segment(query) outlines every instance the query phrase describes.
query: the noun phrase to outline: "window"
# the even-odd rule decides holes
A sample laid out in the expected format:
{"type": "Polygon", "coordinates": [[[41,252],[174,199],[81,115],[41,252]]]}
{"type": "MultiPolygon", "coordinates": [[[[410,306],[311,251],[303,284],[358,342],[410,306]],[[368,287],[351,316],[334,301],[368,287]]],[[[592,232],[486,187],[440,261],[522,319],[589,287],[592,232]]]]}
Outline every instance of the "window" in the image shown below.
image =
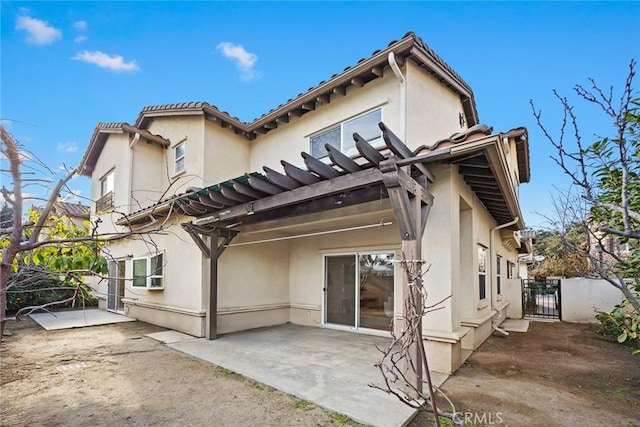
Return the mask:
{"type": "Polygon", "coordinates": [[[388,330],[393,319],[394,309],[394,254],[386,252],[378,253],[363,253],[325,256],[325,323],[344,326],[355,328],[364,328],[382,330],[388,330]]]}
{"type": "Polygon", "coordinates": [[[496,263],[496,291],[498,295],[501,294],[501,263],[502,257],[498,255],[497,254],[496,263]]]}
{"type": "Polygon", "coordinates": [[[99,180],[100,186],[100,196],[96,203],[96,212],[104,212],[108,210],[113,207],[113,196],[115,176],[114,169],[113,169],[105,175],[99,180]]]}
{"type": "Polygon", "coordinates": [[[183,142],[174,147],[174,174],[185,170],[185,146],[183,142]]]}
{"type": "Polygon", "coordinates": [[[478,265],[479,287],[479,299],[482,300],[486,299],[486,247],[478,245],[478,265]]]}
{"type": "Polygon", "coordinates": [[[512,279],[516,278],[515,263],[511,262],[512,261],[507,261],[507,277],[508,279],[512,279]]]}
{"type": "Polygon", "coordinates": [[[151,289],[162,289],[164,285],[163,277],[164,273],[164,260],[163,253],[159,253],[152,256],[133,259],[133,286],[151,289]]]}
{"type": "Polygon", "coordinates": [[[100,197],[103,197],[109,193],[113,192],[114,190],[114,170],[112,170],[100,179],[100,197]]]}
{"type": "Polygon", "coordinates": [[[310,149],[311,155],[317,158],[325,157],[328,155],[325,147],[325,143],[331,145],[347,155],[355,155],[357,151],[353,137],[353,133],[357,132],[362,137],[374,146],[376,146],[382,143],[382,135],[377,123],[382,122],[382,112],[381,107],[357,117],[346,121],[315,135],[310,138],[310,149]]]}

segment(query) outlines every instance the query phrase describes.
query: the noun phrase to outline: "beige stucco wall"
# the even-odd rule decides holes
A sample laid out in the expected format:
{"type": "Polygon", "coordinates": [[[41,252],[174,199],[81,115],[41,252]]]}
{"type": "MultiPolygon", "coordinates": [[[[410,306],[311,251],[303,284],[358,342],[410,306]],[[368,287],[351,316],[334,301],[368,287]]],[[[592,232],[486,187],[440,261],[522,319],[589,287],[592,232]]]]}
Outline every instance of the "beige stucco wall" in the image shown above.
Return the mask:
{"type": "Polygon", "coordinates": [[[467,128],[466,124],[461,128],[459,121],[459,115],[463,110],[460,98],[435,78],[427,73],[410,60],[407,63],[405,68],[407,91],[406,143],[410,148],[414,149],[423,144],[430,145],[436,141],[450,136],[467,128]]]}
{"type": "Polygon", "coordinates": [[[363,87],[351,86],[347,89],[347,96],[336,94],[332,95],[329,105],[317,105],[315,110],[307,113],[299,118],[291,117],[290,123],[259,136],[251,143],[250,166],[251,171],[261,171],[263,166],[268,166],[281,172],[280,160],[282,159],[299,166],[304,164],[300,152],[310,152],[309,137],[314,134],[369,111],[378,107],[382,107],[382,121],[392,129],[398,129],[400,124],[399,84],[387,66],[385,70],[385,77],[374,80],[363,87]]]}
{"type": "MultiPolygon", "coordinates": [[[[161,147],[157,144],[149,144],[141,138],[134,146],[128,155],[132,156],[130,190],[131,194],[129,203],[130,207],[126,212],[134,212],[147,207],[157,202],[162,198],[164,192],[168,187],[169,166],[166,161],[166,150],[161,147]]],[[[128,169],[129,165],[123,165],[128,169]]]]}
{"type": "MultiPolygon", "coordinates": [[[[149,202],[154,192],[166,188],[171,180],[178,181],[165,196],[183,192],[187,187],[211,185],[253,171],[261,171],[263,164],[281,171],[280,159],[302,166],[301,151],[309,152],[309,136],[378,107],[382,108],[382,120],[401,137],[402,121],[405,116],[406,144],[412,149],[462,131],[458,118],[462,110],[460,98],[409,60],[403,68],[406,78],[406,110],[402,110],[402,87],[389,68],[384,68],[385,76],[368,83],[365,87],[349,86],[347,96],[333,94],[329,105],[318,105],[316,109],[252,141],[247,141],[201,116],[176,116],[154,119],[149,130],[172,141],[167,150],[139,141],[133,152],[132,189],[136,198],[141,195],[149,202]],[[173,174],[174,146],[185,141],[185,173],[173,174]]],[[[424,277],[430,304],[452,296],[442,304],[443,308],[426,315],[423,326],[438,371],[451,372],[463,363],[464,349],[475,349],[491,333],[493,320],[506,316],[509,299],[506,260],[517,263],[517,254],[503,244],[499,231],[490,232],[497,225],[458,173],[456,166],[434,165],[429,167],[436,180],[429,188],[435,200],[422,242],[422,255],[430,269],[424,277]],[[485,301],[478,300],[477,244],[487,247],[487,297],[485,301]],[[502,255],[503,296],[495,293],[495,255],[502,255]]],[[[396,223],[387,227],[227,248],[220,258],[218,284],[218,333],[224,333],[288,321],[309,325],[323,325],[324,287],[323,256],[330,254],[391,250],[399,256],[401,242],[396,223]]],[[[127,286],[127,312],[133,316],[198,336],[203,336],[209,279],[208,262],[178,225],[176,217],[168,235],[153,238],[158,247],[165,250],[165,290],[149,291],[127,286]]],[[[300,226],[287,226],[287,221],[271,224],[272,230],[260,230],[260,226],[238,236],[232,244],[255,241],[261,238],[299,234],[309,231],[328,230],[343,226],[368,224],[381,219],[370,206],[345,218],[341,209],[325,214],[324,222],[309,222],[300,226]]],[[[112,135],[98,162],[93,183],[94,198],[99,186],[97,179],[113,167],[126,171],[129,164],[128,135],[112,135]]],[[[143,242],[132,240],[109,245],[114,257],[142,256],[151,250],[143,242]]],[[[127,188],[128,174],[116,174],[116,189],[127,188]]],[[[402,295],[401,282],[402,272],[396,267],[396,296],[402,295]]],[[[386,200],[379,212],[386,218],[395,222],[386,200]]],[[[511,166],[517,166],[514,145],[509,153],[511,166]]],[[[396,298],[396,314],[402,311],[402,299],[396,298]]],[[[127,257],[127,276],[131,276],[131,260],[127,257]]],[[[127,204],[127,200],[118,198],[117,203],[127,204]]]]}
{"type": "MultiPolygon", "coordinates": [[[[114,180],[113,203],[115,209],[122,211],[127,212],[129,201],[129,196],[128,192],[129,184],[129,165],[131,153],[128,148],[130,141],[129,134],[125,133],[115,133],[109,135],[101,154],[96,163],[95,169],[92,173],[92,178],[91,197],[94,202],[91,207],[92,214],[96,212],[95,201],[101,198],[100,179],[113,170],[114,172],[114,180]]],[[[100,216],[103,221],[100,225],[100,232],[113,232],[116,228],[110,214],[100,216]]]]}
{"type": "Polygon", "coordinates": [[[169,182],[174,182],[165,196],[166,197],[184,192],[189,186],[201,187],[205,184],[203,179],[204,175],[204,166],[202,154],[204,150],[204,116],[169,116],[155,118],[151,123],[148,130],[154,134],[160,135],[170,141],[170,145],[165,151],[165,155],[162,166],[167,178],[162,182],[164,190],[169,182]],[[184,172],[175,173],[175,158],[174,149],[180,142],[184,142],[185,152],[185,165],[184,172]]]}
{"type": "Polygon", "coordinates": [[[228,129],[221,128],[217,123],[205,121],[205,131],[204,146],[202,151],[196,152],[201,159],[203,171],[203,177],[205,185],[210,185],[243,175],[245,173],[255,171],[250,166],[249,159],[250,155],[251,143],[245,139],[235,134],[228,129]]]}
{"type": "Polygon", "coordinates": [[[609,312],[618,304],[623,301],[624,297],[621,291],[602,279],[574,278],[561,280],[561,320],[571,322],[595,322],[595,316],[597,311],[604,311],[609,312]]]}

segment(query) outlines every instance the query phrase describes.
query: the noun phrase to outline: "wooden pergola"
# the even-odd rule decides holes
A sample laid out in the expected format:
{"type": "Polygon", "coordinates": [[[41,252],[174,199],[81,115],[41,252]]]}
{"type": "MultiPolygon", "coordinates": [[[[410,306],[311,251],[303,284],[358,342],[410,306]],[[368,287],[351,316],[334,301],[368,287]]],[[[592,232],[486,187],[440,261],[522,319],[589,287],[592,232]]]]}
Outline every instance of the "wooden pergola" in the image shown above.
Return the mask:
{"type": "Polygon", "coordinates": [[[195,217],[195,221],[181,224],[209,260],[209,292],[206,327],[206,339],[215,339],[217,334],[218,261],[227,246],[238,235],[240,227],[275,219],[287,218],[356,205],[384,198],[389,198],[400,234],[403,254],[412,259],[420,259],[420,244],[433,198],[426,188],[434,179],[422,162],[410,162],[415,154],[383,123],[379,123],[386,149],[378,150],[357,134],[353,134],[357,149],[361,156],[358,161],[346,156],[333,146],[326,144],[330,164],[303,152],[302,156],[306,167],[306,171],[282,160],[284,174],[264,166],[264,174],[253,173],[223,182],[183,196],[175,200],[174,208],[180,213],[195,217]]]}

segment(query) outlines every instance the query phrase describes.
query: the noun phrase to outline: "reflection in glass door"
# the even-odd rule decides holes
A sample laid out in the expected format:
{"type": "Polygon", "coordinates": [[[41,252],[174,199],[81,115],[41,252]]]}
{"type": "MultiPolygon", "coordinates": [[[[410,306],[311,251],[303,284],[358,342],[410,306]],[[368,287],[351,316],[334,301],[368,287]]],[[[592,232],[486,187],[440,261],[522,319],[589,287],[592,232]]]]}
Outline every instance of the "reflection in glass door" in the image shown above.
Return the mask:
{"type": "Polygon", "coordinates": [[[124,309],[124,305],[121,299],[124,297],[125,285],[125,260],[115,260],[113,261],[109,261],[109,274],[107,296],[107,309],[109,310],[122,312],[124,309]]]}
{"type": "Polygon", "coordinates": [[[325,257],[325,282],[326,290],[325,319],[326,323],[362,328],[388,330],[393,318],[394,300],[394,284],[393,253],[370,253],[349,255],[329,256],[325,257]]]}
{"type": "Polygon", "coordinates": [[[359,256],[359,276],[360,280],[359,303],[359,319],[358,326],[364,328],[388,330],[393,317],[394,301],[394,280],[392,259],[394,254],[388,253],[380,253],[378,254],[367,254],[359,256]]]}
{"type": "Polygon", "coordinates": [[[325,273],[326,275],[326,322],[329,323],[350,326],[355,326],[355,276],[356,270],[355,261],[356,257],[353,255],[337,256],[326,257],[325,273]]]}

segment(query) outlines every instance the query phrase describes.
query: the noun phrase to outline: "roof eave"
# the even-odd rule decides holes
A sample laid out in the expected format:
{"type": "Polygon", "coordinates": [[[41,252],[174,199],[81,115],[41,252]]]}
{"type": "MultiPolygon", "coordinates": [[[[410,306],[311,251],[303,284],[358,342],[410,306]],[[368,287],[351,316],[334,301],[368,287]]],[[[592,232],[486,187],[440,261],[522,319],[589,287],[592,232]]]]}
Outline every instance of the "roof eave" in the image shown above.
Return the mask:
{"type": "Polygon", "coordinates": [[[401,55],[409,52],[411,48],[415,43],[413,37],[406,37],[393,45],[379,52],[327,81],[270,112],[252,122],[249,127],[249,131],[254,131],[263,126],[276,120],[291,111],[302,107],[302,105],[312,102],[316,102],[317,98],[328,93],[332,93],[335,88],[346,85],[351,85],[352,79],[358,77],[366,71],[387,61],[388,53],[393,52],[397,55],[401,55]]]}
{"type": "Polygon", "coordinates": [[[104,125],[99,124],[95,129],[87,149],[81,161],[78,171],[78,175],[91,177],[100,154],[110,134],[124,134],[122,133],[134,134],[138,133],[143,138],[148,141],[158,144],[165,148],[170,145],[170,141],[158,135],[154,135],[149,132],[127,124],[128,123],[119,123],[116,127],[111,124],[104,125]]]}

